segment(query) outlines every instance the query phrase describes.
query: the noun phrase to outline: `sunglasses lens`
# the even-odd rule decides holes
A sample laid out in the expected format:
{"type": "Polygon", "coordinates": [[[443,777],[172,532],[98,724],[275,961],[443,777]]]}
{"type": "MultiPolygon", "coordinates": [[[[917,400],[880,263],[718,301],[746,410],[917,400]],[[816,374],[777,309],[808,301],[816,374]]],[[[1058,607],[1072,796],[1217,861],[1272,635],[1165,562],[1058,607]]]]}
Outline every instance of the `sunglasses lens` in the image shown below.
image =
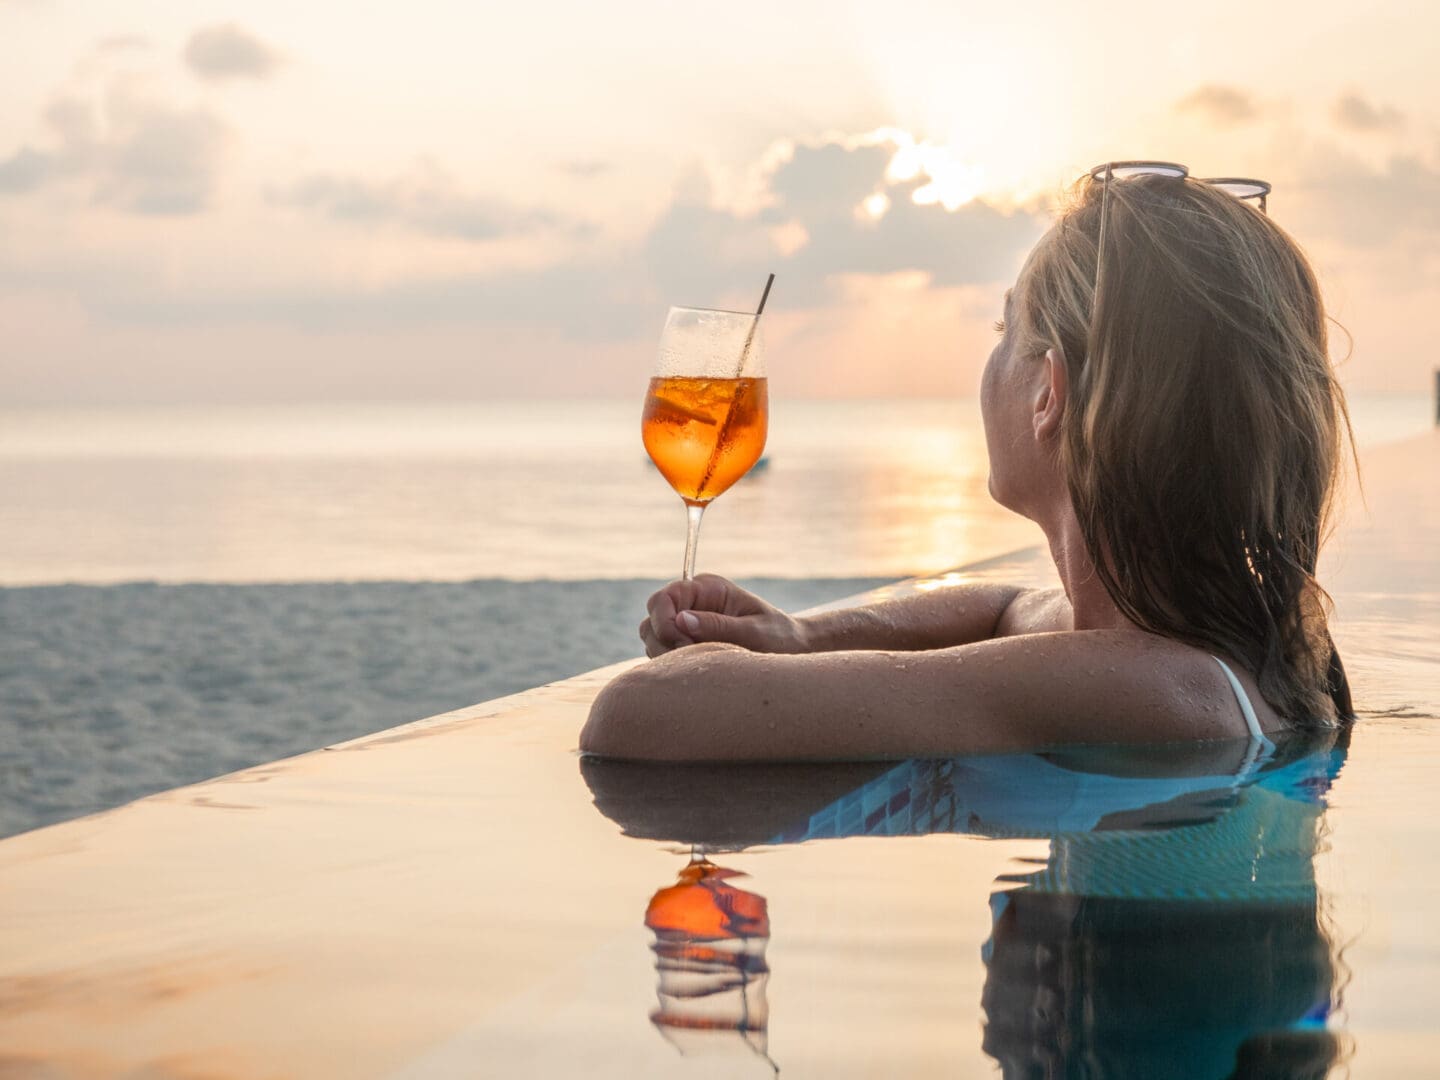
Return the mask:
{"type": "Polygon", "coordinates": [[[1185,166],[1167,162],[1124,161],[1099,166],[1091,171],[1091,177],[1097,180],[1105,180],[1108,171],[1111,178],[1124,179],[1144,175],[1156,175],[1182,179],[1188,175],[1188,170],[1185,166]]]}
{"type": "Polygon", "coordinates": [[[1184,169],[1160,164],[1117,167],[1112,171],[1112,175],[1119,180],[1142,175],[1151,175],[1166,176],[1174,178],[1182,178],[1187,174],[1184,169]]]}
{"type": "Polygon", "coordinates": [[[1204,181],[1215,187],[1237,198],[1244,200],[1262,198],[1270,192],[1271,186],[1263,181],[1239,178],[1221,178],[1204,181]]]}

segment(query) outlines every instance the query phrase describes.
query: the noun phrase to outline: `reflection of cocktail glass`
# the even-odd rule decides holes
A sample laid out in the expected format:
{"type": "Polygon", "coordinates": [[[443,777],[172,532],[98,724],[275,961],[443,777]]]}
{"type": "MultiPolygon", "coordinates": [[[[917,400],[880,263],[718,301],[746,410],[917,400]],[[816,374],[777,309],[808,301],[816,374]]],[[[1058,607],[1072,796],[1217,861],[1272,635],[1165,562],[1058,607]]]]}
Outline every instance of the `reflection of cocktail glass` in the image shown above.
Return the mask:
{"type": "Polygon", "coordinates": [[[769,972],[765,957],[770,931],[766,898],[731,885],[731,879],[746,875],[712,864],[697,852],[673,885],[657,890],[647,906],[645,924],[654,932],[659,1004],[650,1020],[682,1052],[721,1050],[742,1044],[776,1068],[767,1053],[768,1006],[765,995],[769,972]],[[738,1045],[725,1037],[727,1033],[741,1037],[738,1045]]]}
{"type": "Polygon", "coordinates": [[[674,307],[669,311],[643,413],[642,436],[648,454],[687,507],[688,531],[682,578],[692,579],[701,518],[707,504],[737,481],[757,462],[765,446],[768,418],[768,394],[759,329],[760,314],[674,307]]]}

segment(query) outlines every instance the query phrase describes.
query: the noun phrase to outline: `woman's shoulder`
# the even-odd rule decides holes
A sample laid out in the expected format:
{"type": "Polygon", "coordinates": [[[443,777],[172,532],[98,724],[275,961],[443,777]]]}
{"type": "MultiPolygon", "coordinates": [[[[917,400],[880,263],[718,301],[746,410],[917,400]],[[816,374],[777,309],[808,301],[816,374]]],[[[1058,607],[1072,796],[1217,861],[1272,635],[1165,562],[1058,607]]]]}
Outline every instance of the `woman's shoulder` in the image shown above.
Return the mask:
{"type": "MultiPolygon", "coordinates": [[[[988,712],[1004,717],[1010,731],[1025,732],[1030,743],[1137,742],[1229,738],[1248,734],[1244,713],[1224,672],[1212,656],[1189,644],[1133,628],[1084,630],[1060,629],[1016,633],[956,650],[956,659],[970,669],[964,680],[975,688],[988,712]]],[[[1263,731],[1275,728],[1280,722],[1260,697],[1247,673],[1236,673],[1252,700],[1263,731]]],[[[1048,608],[1048,616],[1059,619],[1070,610],[1058,601],[1048,608]]]]}
{"type": "Polygon", "coordinates": [[[1156,683],[1162,690],[1179,696],[1175,703],[1183,715],[1189,715],[1195,702],[1218,703],[1219,710],[1243,721],[1248,706],[1262,732],[1281,732],[1289,726],[1262,697],[1254,676],[1235,660],[1224,660],[1187,643],[1134,629],[1118,631],[1074,631],[1074,611],[1063,589],[1022,590],[998,622],[995,638],[1026,638],[1042,634],[1071,634],[1057,650],[1056,661],[1089,664],[1092,659],[1117,660],[1115,652],[1132,657],[1125,672],[1117,671],[1116,690],[1140,691],[1139,684],[1156,683]]]}
{"type": "Polygon", "coordinates": [[[1022,589],[1011,601],[997,622],[994,637],[1008,637],[1026,634],[1067,631],[1073,628],[1073,611],[1068,597],[1061,588],[1047,589],[1022,589]]]}

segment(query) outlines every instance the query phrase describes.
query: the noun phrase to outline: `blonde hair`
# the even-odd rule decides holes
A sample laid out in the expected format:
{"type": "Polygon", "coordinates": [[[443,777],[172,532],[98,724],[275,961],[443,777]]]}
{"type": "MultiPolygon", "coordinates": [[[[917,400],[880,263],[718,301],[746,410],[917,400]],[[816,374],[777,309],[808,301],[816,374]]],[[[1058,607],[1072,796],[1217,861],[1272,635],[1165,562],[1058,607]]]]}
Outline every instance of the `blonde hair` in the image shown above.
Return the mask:
{"type": "Polygon", "coordinates": [[[1062,350],[1070,385],[1060,444],[1060,461],[1091,558],[1111,598],[1128,618],[1145,629],[1229,655],[1254,671],[1264,698],[1297,728],[1328,727],[1351,713],[1345,678],[1327,628],[1328,598],[1315,580],[1316,559],[1326,531],[1349,418],[1327,351],[1326,319],[1315,275],[1296,243],[1261,211],[1200,181],[1145,174],[1110,182],[1099,290],[1096,259],[1105,182],[1086,180],[1020,275],[1018,345],[1024,356],[1062,350]]]}

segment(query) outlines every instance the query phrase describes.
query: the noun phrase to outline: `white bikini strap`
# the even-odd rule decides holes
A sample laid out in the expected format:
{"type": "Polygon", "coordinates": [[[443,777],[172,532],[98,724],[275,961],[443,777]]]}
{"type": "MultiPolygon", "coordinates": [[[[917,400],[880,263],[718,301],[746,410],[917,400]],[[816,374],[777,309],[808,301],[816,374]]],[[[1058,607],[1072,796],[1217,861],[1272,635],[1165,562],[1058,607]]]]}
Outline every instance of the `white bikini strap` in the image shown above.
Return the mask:
{"type": "Polygon", "coordinates": [[[1232,670],[1218,657],[1213,657],[1226,676],[1231,686],[1250,732],[1253,738],[1262,742],[1273,748],[1273,745],[1263,732],[1247,694],[1232,670]]]}

